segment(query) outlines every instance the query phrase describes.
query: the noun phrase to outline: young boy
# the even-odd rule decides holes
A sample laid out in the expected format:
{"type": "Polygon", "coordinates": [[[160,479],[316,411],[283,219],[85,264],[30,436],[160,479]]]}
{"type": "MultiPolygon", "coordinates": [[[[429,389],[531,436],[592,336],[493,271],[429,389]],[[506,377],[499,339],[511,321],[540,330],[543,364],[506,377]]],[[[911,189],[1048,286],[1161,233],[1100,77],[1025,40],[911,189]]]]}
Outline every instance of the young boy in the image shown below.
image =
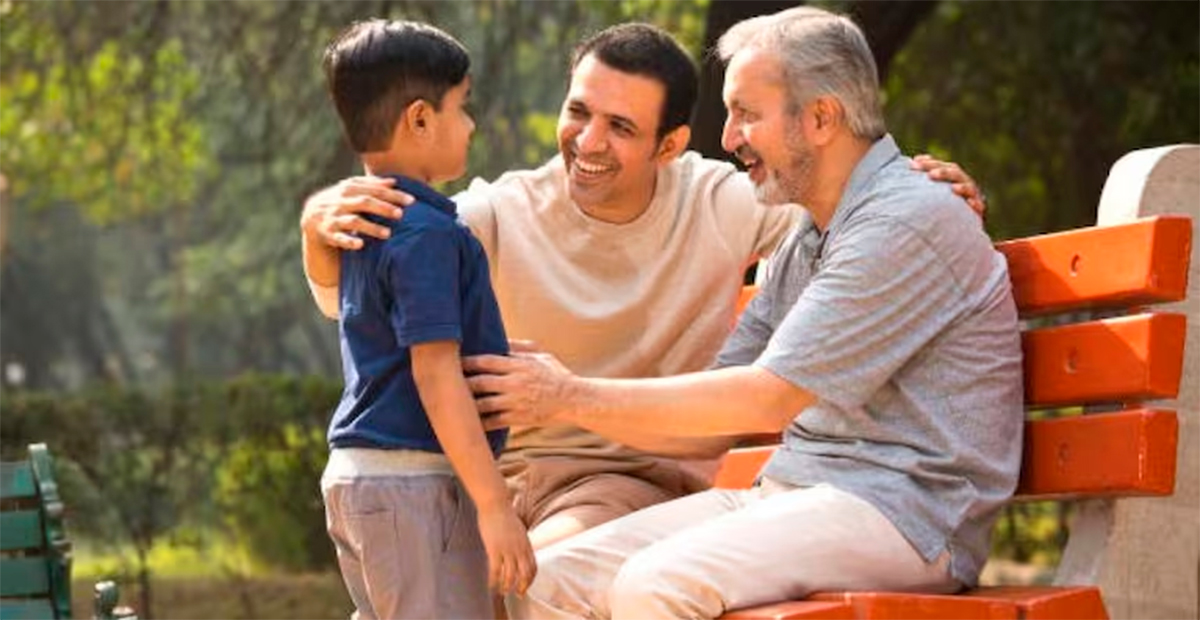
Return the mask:
{"type": "Polygon", "coordinates": [[[493,613],[487,586],[501,592],[523,592],[537,570],[526,530],[511,508],[504,483],[493,462],[505,440],[504,432],[484,432],[460,365],[460,355],[509,352],[482,245],[456,219],[456,204],[426,184],[458,178],[465,171],[468,142],[475,125],[464,107],[470,90],[469,56],[461,44],[437,28],[413,22],[374,20],[354,24],[332,41],[323,58],[328,85],[346,134],[369,175],[389,175],[417,200],[398,222],[376,221],[391,228],[388,240],[365,239],[364,250],[341,256],[340,331],[346,386],[329,428],[330,458],[322,480],[329,533],[337,549],[340,568],[359,618],[486,618],[493,613]]]}

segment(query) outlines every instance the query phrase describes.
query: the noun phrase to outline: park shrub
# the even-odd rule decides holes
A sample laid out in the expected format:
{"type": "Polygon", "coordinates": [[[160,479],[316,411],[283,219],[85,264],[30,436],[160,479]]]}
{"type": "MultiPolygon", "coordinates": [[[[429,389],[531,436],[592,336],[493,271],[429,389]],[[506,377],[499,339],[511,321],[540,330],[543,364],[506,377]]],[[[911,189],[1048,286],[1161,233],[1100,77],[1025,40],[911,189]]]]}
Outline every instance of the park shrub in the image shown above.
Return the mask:
{"type": "Polygon", "coordinates": [[[215,498],[224,524],[243,548],[256,560],[266,565],[291,571],[309,571],[334,567],[333,548],[325,533],[324,511],[318,483],[328,452],[324,429],[309,425],[290,422],[280,427],[273,436],[244,439],[237,442],[222,463],[216,474],[215,498]]]}
{"type": "Polygon", "coordinates": [[[71,394],[7,390],[3,395],[3,414],[0,418],[0,451],[4,458],[23,458],[30,442],[46,442],[56,459],[71,532],[116,547],[132,547],[144,571],[146,553],[163,537],[183,527],[221,529],[229,527],[263,565],[287,569],[331,565],[317,485],[325,456],[324,429],[342,388],[339,381],[316,377],[251,374],[224,381],[185,381],[162,389],[117,385],[97,385],[71,394]],[[291,544],[303,552],[280,551],[291,544]]]}

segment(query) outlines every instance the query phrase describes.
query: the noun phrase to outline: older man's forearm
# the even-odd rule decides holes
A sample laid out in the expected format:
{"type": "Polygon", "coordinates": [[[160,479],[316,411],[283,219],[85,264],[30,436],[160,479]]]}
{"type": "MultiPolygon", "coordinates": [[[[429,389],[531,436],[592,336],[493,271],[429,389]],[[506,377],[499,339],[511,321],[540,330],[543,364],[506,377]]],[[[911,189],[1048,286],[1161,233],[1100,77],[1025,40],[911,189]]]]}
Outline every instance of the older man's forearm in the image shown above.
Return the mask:
{"type": "Polygon", "coordinates": [[[622,434],[649,428],[657,435],[686,438],[707,437],[729,437],[743,434],[778,432],[815,399],[810,393],[761,368],[745,366],[668,377],[647,379],[609,379],[577,378],[571,387],[570,406],[563,411],[564,420],[615,440],[622,434]]]}
{"type": "Polygon", "coordinates": [[[640,451],[658,456],[687,459],[707,459],[719,457],[729,450],[737,441],[739,436],[687,437],[662,435],[656,432],[643,432],[639,429],[618,429],[610,426],[608,438],[612,440],[640,451]]]}

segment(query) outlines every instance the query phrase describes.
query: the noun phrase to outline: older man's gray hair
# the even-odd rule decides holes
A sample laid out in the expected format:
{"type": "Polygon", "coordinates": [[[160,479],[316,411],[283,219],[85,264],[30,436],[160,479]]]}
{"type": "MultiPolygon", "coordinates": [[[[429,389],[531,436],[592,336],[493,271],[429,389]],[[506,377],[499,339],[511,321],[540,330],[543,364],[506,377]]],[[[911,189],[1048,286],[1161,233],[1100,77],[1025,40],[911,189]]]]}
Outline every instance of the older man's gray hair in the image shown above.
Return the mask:
{"type": "Polygon", "coordinates": [[[881,109],[877,68],[863,33],[849,18],[812,7],[798,7],[773,14],[747,19],[731,27],[718,41],[717,53],[726,64],[737,53],[746,49],[760,49],[778,54],[788,92],[788,102],[792,112],[797,112],[806,103],[815,97],[829,95],[840,100],[845,110],[845,121],[855,136],[872,141],[879,139],[887,132],[881,109]]]}

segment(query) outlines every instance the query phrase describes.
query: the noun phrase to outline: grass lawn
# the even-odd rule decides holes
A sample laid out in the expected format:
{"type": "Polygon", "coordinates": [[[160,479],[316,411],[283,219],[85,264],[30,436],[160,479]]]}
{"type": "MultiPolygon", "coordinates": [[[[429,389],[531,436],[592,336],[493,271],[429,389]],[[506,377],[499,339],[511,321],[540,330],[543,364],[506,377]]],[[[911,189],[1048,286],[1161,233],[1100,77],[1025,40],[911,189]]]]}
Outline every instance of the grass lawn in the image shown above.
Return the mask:
{"type": "MultiPolygon", "coordinates": [[[[241,578],[200,576],[152,577],[153,619],[319,619],[348,618],[352,608],[338,572],[315,574],[291,575],[267,575],[241,578]]],[[[77,577],[73,582],[73,614],[75,618],[92,618],[92,587],[96,581],[77,577]]],[[[141,618],[147,617],[138,609],[138,592],[133,586],[122,584],[120,603],[133,606],[141,618]]]]}
{"type": "Polygon", "coordinates": [[[148,561],[151,571],[151,617],[142,609],[134,575],[136,563],[129,547],[116,548],[80,538],[74,541],[74,561],[72,571],[72,613],[75,618],[91,618],[93,613],[92,587],[98,581],[111,577],[120,584],[120,604],[132,606],[139,617],[157,620],[186,619],[319,619],[348,618],[353,609],[337,570],[296,574],[257,564],[238,546],[215,536],[165,538],[150,551],[148,561]]]}

